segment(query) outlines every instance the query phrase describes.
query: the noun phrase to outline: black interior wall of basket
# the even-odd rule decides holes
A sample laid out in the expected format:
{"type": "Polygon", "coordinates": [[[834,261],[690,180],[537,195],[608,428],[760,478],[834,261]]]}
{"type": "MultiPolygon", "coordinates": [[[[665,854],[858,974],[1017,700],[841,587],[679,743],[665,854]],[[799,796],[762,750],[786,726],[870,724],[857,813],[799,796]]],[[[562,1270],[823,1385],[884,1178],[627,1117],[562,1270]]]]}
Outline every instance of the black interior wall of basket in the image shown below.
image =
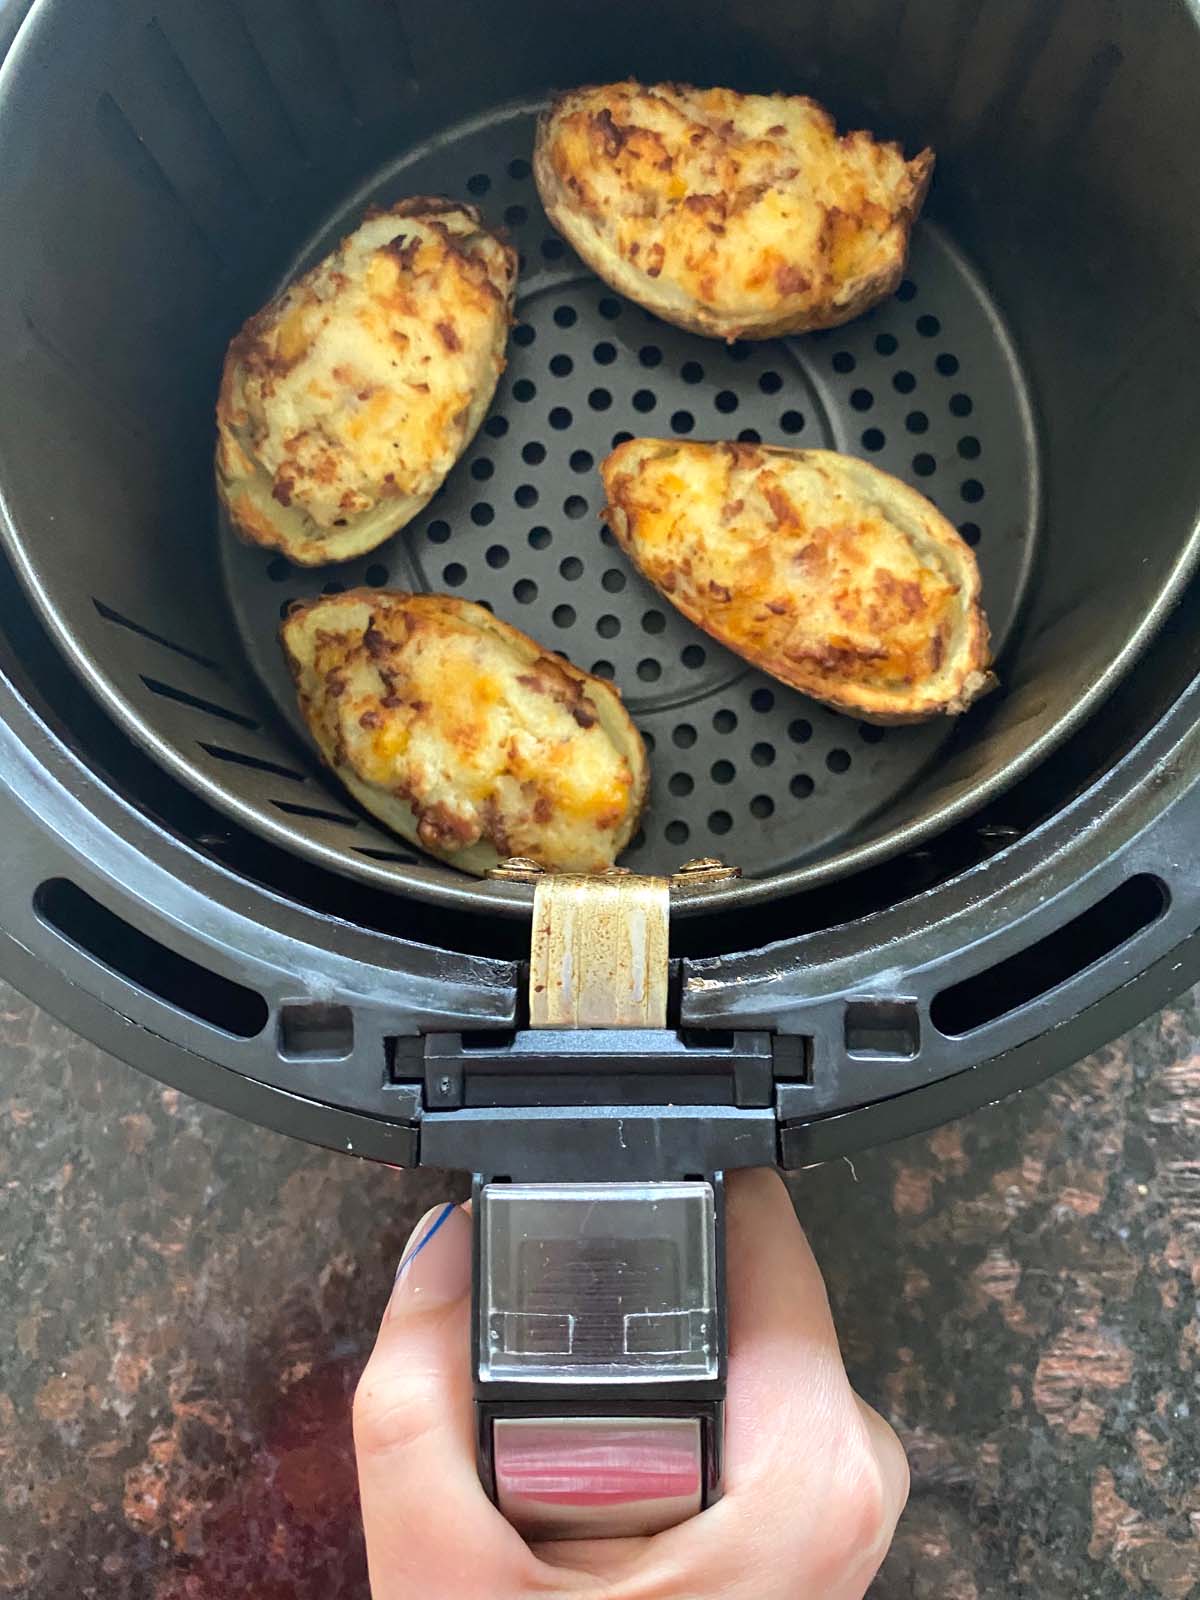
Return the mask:
{"type": "MultiPolygon", "coordinates": [[[[4,391],[21,399],[0,417],[0,477],[15,567],[41,614],[37,622],[5,604],[11,649],[67,658],[97,699],[97,708],[41,670],[68,735],[168,826],[285,894],[383,928],[408,924],[409,912],[386,887],[442,899],[446,941],[494,948],[508,936],[474,928],[465,913],[495,909],[503,896],[407,857],[324,784],[248,662],[218,557],[210,479],[211,408],[222,347],[239,322],[377,173],[428,143],[556,84],[632,73],[816,93],[849,125],[864,124],[940,155],[928,236],[971,264],[1005,324],[1033,407],[1029,449],[990,485],[987,436],[951,403],[981,403],[948,364],[962,359],[913,298],[869,325],[804,347],[861,428],[835,441],[871,454],[876,428],[904,471],[979,536],[981,557],[1029,548],[1031,503],[1040,502],[1039,553],[1001,663],[1006,686],[942,746],[920,731],[875,739],[814,709],[790,711],[770,741],[751,732],[767,684],[737,678],[739,761],[720,753],[721,728],[670,718],[656,754],[661,848],[751,850],[769,828],[784,842],[761,856],[763,872],[800,865],[742,893],[808,889],[783,910],[687,935],[697,948],[760,941],[778,927],[817,926],[912,893],[1005,843],[1117,756],[1182,680],[1189,633],[1177,625],[1158,640],[1135,695],[1110,702],[1061,759],[1049,750],[1106,697],[1177,598],[1190,552],[1200,480],[1196,390],[1198,225],[1188,178],[1200,127],[1198,32],[1186,4],[958,3],[686,7],[446,4],[429,14],[378,0],[218,0],[210,6],[42,0],[5,71],[0,232],[7,242],[0,325],[4,391]],[[806,781],[849,819],[807,863],[786,843],[815,809],[806,781]],[[880,428],[881,395],[860,409],[855,376],[833,362],[869,352],[887,362],[889,428],[880,428]],[[706,799],[686,818],[669,810],[698,780],[721,787],[721,762],[735,767],[741,810],[706,799]],[[706,741],[704,772],[661,758],[681,725],[706,741]],[[919,406],[895,386],[902,335],[921,363],[919,406]],[[842,848],[859,873],[835,885],[826,864],[842,848]],[[1040,472],[1040,495],[1010,481],[1014,471],[1040,472]],[[959,806],[975,820],[925,834],[959,806]]],[[[514,498],[503,538],[480,534],[476,590],[518,625],[526,620],[511,555],[546,527],[545,568],[569,585],[577,445],[553,482],[553,519],[514,498]]],[[[673,383],[690,357],[650,325],[629,345],[631,410],[610,428],[669,427],[680,406],[638,411],[643,349],[671,350],[673,383]]],[[[711,394],[733,393],[739,411],[772,396],[762,377],[796,370],[755,349],[753,386],[740,388],[737,358],[711,347],[733,376],[711,394]]],[[[621,669],[630,693],[667,672],[651,631],[621,669]]],[[[497,183],[518,234],[533,220],[508,154],[497,183]]],[[[548,330],[577,293],[597,317],[601,294],[572,282],[543,304],[548,330]]],[[[527,280],[558,268],[541,235],[527,235],[527,280]]],[[[590,526],[592,585],[620,569],[590,526]]],[[[416,538],[444,519],[436,509],[393,548],[401,572],[416,538]]],[[[809,396],[768,413],[786,443],[789,411],[814,412],[809,396]]],[[[553,372],[535,398],[550,438],[553,372]]],[[[456,561],[453,534],[433,575],[441,588],[456,561]]],[[[281,599],[290,584],[261,566],[256,581],[281,599]]],[[[1015,557],[1007,600],[1021,598],[1023,556],[1015,557]]],[[[677,666],[691,644],[668,623],[677,666]]],[[[591,594],[593,625],[616,610],[591,594]]]]}

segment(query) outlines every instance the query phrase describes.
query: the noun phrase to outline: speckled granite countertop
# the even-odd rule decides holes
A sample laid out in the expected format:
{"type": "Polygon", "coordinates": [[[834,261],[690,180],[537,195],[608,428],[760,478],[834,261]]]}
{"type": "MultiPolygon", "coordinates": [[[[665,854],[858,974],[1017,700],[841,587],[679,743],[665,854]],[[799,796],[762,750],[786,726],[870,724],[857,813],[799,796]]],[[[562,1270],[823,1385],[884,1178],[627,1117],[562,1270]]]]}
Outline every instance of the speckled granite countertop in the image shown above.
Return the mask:
{"type": "MultiPolygon", "coordinates": [[[[0,985],[0,1591],[32,1600],[199,1600],[243,1594],[257,1600],[362,1600],[366,1593],[348,1430],[349,1399],[406,1233],[422,1209],[453,1192],[444,1176],[387,1172],[267,1134],[162,1088],[82,1042],[0,985]]],[[[1055,1600],[1200,1595],[1199,1322],[1200,1238],[1200,995],[1196,994],[1039,1090],[932,1134],[797,1177],[794,1197],[828,1276],[852,1377],[904,1434],[914,1469],[914,1495],[874,1594],[880,1600],[1055,1600]]]]}

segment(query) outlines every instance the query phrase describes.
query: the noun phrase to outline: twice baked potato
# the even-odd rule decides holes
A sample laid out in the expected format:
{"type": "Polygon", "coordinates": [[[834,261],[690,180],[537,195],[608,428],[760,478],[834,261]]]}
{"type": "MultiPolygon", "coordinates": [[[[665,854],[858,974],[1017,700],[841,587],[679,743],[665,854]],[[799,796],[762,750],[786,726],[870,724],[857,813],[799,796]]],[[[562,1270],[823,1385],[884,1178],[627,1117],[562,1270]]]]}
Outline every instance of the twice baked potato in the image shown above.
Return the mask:
{"type": "Polygon", "coordinates": [[[633,439],[617,447],[600,466],[608,500],[605,515],[618,542],[642,572],[685,616],[726,646],[781,681],[839,710],[876,722],[909,722],[962,711],[990,685],[988,624],[980,604],[980,576],[972,550],[932,504],[916,491],[864,461],[829,451],[793,450],[758,445],[633,439]]]}
{"type": "Polygon", "coordinates": [[[577,669],[477,605],[452,597],[362,589],[294,606],[281,627],[282,644],[295,681],[302,712],[322,755],[355,799],[395,833],[464,870],[480,874],[507,856],[528,856],[553,871],[593,872],[610,867],[635,830],[648,787],[648,762],[641,737],[612,686],[577,669]]]}
{"type": "Polygon", "coordinates": [[[538,125],[533,167],[548,218],[590,267],[612,287],[664,319],[696,333],[728,339],[771,337],[836,326],[866,311],[893,291],[902,275],[909,235],[932,174],[934,155],[928,148],[907,163],[900,149],[859,130],[840,137],[830,114],[806,96],[745,95],[727,89],[625,82],[573,90],[557,98],[538,125]]]}
{"type": "Polygon", "coordinates": [[[516,278],[515,251],[485,228],[475,207],[423,196],[367,213],[363,223],[330,254],[247,322],[228,347],[218,400],[217,483],[233,529],[249,541],[280,550],[301,566],[346,560],[374,548],[417,515],[437,491],[485,416],[501,372],[516,278]]]}

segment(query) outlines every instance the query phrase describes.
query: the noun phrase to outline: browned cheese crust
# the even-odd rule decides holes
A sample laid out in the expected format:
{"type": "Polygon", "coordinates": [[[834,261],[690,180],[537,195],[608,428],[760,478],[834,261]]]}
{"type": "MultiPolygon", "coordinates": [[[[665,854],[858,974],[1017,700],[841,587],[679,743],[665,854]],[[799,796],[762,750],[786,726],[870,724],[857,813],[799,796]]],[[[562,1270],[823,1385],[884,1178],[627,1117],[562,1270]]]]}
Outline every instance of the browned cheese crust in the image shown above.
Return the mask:
{"type": "Polygon", "coordinates": [[[464,870],[481,873],[510,855],[529,856],[551,871],[604,871],[630,841],[645,801],[649,771],[643,742],[612,685],[580,671],[479,606],[453,597],[362,589],[293,607],[281,629],[282,644],[296,683],[302,714],[325,760],[356,799],[393,831],[464,870]]]}
{"type": "Polygon", "coordinates": [[[548,218],[592,269],[613,287],[666,320],[700,334],[724,338],[766,338],[835,326],[863,313],[894,290],[902,274],[909,236],[932,174],[935,156],[928,148],[906,163],[902,151],[859,130],[839,136],[832,118],[819,104],[803,96],[755,95],[669,84],[646,87],[632,81],[573,90],[559,97],[539,123],[533,166],[548,218]]]}
{"type": "Polygon", "coordinates": [[[729,648],[786,684],[843,711],[874,722],[910,722],[961,711],[990,686],[988,625],[980,603],[980,576],[973,552],[933,505],[914,490],[864,461],[832,452],[792,450],[753,445],[636,439],[620,445],[602,464],[609,523],[620,545],[643,573],[685,616],[729,648]]]}
{"type": "Polygon", "coordinates": [[[247,322],[228,348],[218,400],[217,484],[233,530],[249,541],[282,551],[305,566],[349,559],[376,547],[419,512],[436,492],[483,419],[501,373],[516,277],[516,254],[484,226],[475,207],[420,196],[368,215],[336,249],[247,322]]]}

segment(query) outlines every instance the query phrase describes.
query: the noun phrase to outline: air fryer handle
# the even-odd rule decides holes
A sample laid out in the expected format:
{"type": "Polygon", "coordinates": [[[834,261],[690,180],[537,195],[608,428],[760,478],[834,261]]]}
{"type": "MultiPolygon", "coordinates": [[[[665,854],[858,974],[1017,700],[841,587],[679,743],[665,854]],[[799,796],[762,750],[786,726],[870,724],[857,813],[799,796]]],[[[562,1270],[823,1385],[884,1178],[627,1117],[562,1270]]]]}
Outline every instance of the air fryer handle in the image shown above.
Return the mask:
{"type": "Polygon", "coordinates": [[[476,1183],[473,1330],[478,1462],[483,1483],[507,1518],[529,1539],[646,1535],[676,1525],[721,1496],[725,1356],[722,1185],[718,1174],[707,1181],[573,1184],[476,1183]]]}

